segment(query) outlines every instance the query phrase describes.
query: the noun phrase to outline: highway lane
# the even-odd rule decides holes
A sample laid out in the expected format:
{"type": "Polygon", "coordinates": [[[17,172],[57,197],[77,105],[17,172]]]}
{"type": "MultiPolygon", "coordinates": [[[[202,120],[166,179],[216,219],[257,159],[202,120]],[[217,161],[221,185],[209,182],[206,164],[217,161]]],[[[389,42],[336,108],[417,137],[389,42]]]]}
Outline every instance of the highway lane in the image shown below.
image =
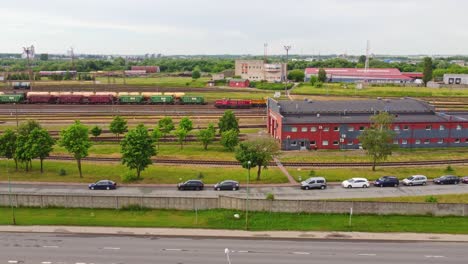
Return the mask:
{"type": "Polygon", "coordinates": [[[75,264],[108,264],[112,263],[131,264],[167,263],[182,264],[213,264],[228,263],[225,253],[225,247],[230,250],[229,256],[232,263],[252,264],[321,263],[333,264],[374,263],[384,264],[405,263],[411,264],[430,263],[465,264],[468,254],[466,250],[468,243],[416,242],[381,242],[371,241],[367,242],[349,241],[313,240],[289,241],[285,240],[251,239],[216,239],[182,238],[119,236],[59,234],[0,233],[0,263],[75,264]]]}
{"type": "MultiPolygon", "coordinates": [[[[296,199],[307,200],[345,198],[393,197],[406,196],[416,196],[446,194],[461,194],[468,193],[468,184],[450,185],[437,185],[430,183],[425,186],[402,186],[395,188],[391,187],[381,188],[377,187],[348,189],[336,185],[330,186],[325,190],[302,190],[298,187],[254,187],[250,188],[250,197],[264,199],[267,193],[274,193],[277,199],[296,199]]],[[[41,194],[72,194],[87,195],[91,194],[98,195],[145,196],[188,197],[194,196],[199,197],[215,197],[222,195],[241,197],[245,197],[247,192],[244,184],[240,191],[214,191],[211,185],[205,185],[205,190],[201,191],[178,191],[175,186],[163,187],[133,187],[129,186],[119,187],[115,190],[89,190],[86,184],[80,185],[44,185],[30,183],[32,184],[12,184],[12,193],[18,193],[41,194]]],[[[0,183],[0,192],[8,192],[8,184],[0,183]]]]}

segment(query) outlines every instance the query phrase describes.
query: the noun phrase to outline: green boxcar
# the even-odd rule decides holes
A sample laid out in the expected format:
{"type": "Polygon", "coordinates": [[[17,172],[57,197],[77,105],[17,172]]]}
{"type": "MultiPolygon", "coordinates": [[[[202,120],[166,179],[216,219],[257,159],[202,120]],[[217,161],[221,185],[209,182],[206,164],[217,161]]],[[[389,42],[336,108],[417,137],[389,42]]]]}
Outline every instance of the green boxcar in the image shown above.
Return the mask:
{"type": "Polygon", "coordinates": [[[143,96],[138,95],[132,96],[134,95],[129,95],[127,96],[119,96],[118,100],[119,100],[120,103],[128,104],[135,103],[141,103],[143,100],[143,96]]]}
{"type": "Polygon", "coordinates": [[[24,95],[22,94],[9,94],[11,95],[6,94],[4,95],[0,95],[0,103],[19,103],[23,101],[24,97],[24,95]]]}
{"type": "Polygon", "coordinates": [[[150,103],[155,104],[173,104],[174,102],[174,97],[172,96],[161,95],[159,96],[151,96],[150,99],[150,103]]]}
{"type": "Polygon", "coordinates": [[[182,96],[180,99],[181,103],[184,104],[203,104],[205,103],[204,98],[205,97],[197,96],[182,96]]]}

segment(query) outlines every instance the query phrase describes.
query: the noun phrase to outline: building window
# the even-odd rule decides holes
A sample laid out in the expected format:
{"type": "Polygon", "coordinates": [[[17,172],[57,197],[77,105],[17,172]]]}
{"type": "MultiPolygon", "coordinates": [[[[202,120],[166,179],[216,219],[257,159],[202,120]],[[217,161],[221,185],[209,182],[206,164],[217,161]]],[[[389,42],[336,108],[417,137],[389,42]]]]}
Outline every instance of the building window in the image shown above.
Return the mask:
{"type": "Polygon", "coordinates": [[[430,125],[426,125],[426,129],[425,127],[426,130],[431,130],[432,128],[432,126],[430,125]]]}
{"type": "Polygon", "coordinates": [[[400,130],[400,126],[396,125],[394,128],[395,131],[399,131],[400,130]]]}
{"type": "Polygon", "coordinates": [[[324,126],[323,131],[328,132],[329,131],[329,127],[325,127],[324,126]]]}
{"type": "Polygon", "coordinates": [[[444,139],[438,139],[438,144],[443,144],[444,143],[444,139]]]}
{"type": "Polygon", "coordinates": [[[454,143],[457,144],[459,144],[460,143],[460,139],[458,138],[456,139],[455,139],[454,143]]]}
{"type": "Polygon", "coordinates": [[[292,141],[291,144],[291,146],[297,146],[297,141],[292,141]]]}
{"type": "Polygon", "coordinates": [[[421,144],[421,140],[417,139],[415,140],[415,144],[418,144],[416,145],[421,144]]]}
{"type": "Polygon", "coordinates": [[[323,146],[328,146],[328,144],[329,144],[327,140],[324,140],[322,143],[323,146]]]}
{"type": "Polygon", "coordinates": [[[402,145],[406,145],[408,143],[407,139],[402,139],[402,145]]]}
{"type": "Polygon", "coordinates": [[[311,140],[310,145],[316,145],[316,141],[312,141],[311,140]]]}
{"type": "Polygon", "coordinates": [[[424,142],[424,144],[430,144],[430,139],[425,139],[424,142]]]}
{"type": "Polygon", "coordinates": [[[333,141],[333,145],[337,146],[338,144],[339,146],[339,141],[335,141],[337,140],[333,141]]]}
{"type": "Polygon", "coordinates": [[[462,125],[457,125],[456,128],[456,130],[461,130],[462,129],[462,125]]]}
{"type": "Polygon", "coordinates": [[[339,131],[339,127],[334,127],[334,131],[339,131]]]}
{"type": "Polygon", "coordinates": [[[308,128],[306,127],[302,127],[301,130],[301,132],[307,132],[308,130],[308,128]]]}
{"type": "Polygon", "coordinates": [[[347,143],[347,145],[353,145],[353,141],[351,140],[350,139],[347,143]]]}
{"type": "Polygon", "coordinates": [[[316,132],[317,131],[317,127],[313,126],[314,127],[311,127],[310,131],[312,132],[316,132]]]}
{"type": "Polygon", "coordinates": [[[360,126],[359,129],[360,131],[364,131],[365,129],[365,127],[364,126],[360,126]]]}
{"type": "Polygon", "coordinates": [[[403,128],[403,130],[409,130],[409,126],[407,125],[406,124],[403,128]]]}
{"type": "Polygon", "coordinates": [[[398,143],[399,145],[399,140],[398,139],[394,139],[393,142],[393,144],[397,145],[398,143]]]}
{"type": "Polygon", "coordinates": [[[444,125],[440,125],[439,130],[442,130],[440,131],[445,130],[445,126],[444,125]]]}
{"type": "Polygon", "coordinates": [[[291,132],[297,132],[297,127],[292,127],[291,130],[291,132]]]}
{"type": "Polygon", "coordinates": [[[354,130],[354,127],[350,126],[352,127],[348,127],[348,131],[351,132],[355,131],[354,130]]]}

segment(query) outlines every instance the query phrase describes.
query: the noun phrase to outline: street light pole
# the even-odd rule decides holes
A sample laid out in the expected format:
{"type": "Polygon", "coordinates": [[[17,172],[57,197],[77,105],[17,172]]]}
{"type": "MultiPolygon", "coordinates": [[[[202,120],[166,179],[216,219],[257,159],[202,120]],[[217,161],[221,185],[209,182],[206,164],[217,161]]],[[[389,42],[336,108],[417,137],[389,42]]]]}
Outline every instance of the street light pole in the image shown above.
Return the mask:
{"type": "Polygon", "coordinates": [[[251,161],[248,161],[248,171],[247,184],[246,191],[247,189],[246,200],[246,218],[245,229],[248,230],[248,220],[249,202],[249,187],[250,175],[251,161]]]}

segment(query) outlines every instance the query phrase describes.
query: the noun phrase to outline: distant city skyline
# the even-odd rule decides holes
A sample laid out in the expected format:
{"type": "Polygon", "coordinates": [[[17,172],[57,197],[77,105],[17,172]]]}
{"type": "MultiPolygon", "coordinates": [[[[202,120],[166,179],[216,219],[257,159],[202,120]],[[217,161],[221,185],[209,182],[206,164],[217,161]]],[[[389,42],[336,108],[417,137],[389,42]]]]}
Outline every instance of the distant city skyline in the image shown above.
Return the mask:
{"type": "Polygon", "coordinates": [[[23,46],[35,45],[37,53],[65,54],[71,46],[79,54],[137,55],[159,53],[166,55],[221,55],[225,54],[242,55],[263,55],[264,43],[268,43],[268,53],[273,55],[284,54],[283,45],[292,45],[291,54],[305,55],[328,54],[341,54],[358,55],[365,54],[367,40],[371,40],[371,53],[391,55],[461,55],[468,54],[465,43],[468,43],[468,22],[465,18],[465,12],[468,8],[468,1],[456,0],[338,0],[319,1],[311,0],[270,1],[264,0],[249,1],[245,0],[230,1],[224,0],[213,1],[205,0],[192,1],[188,0],[103,0],[97,1],[83,0],[79,2],[66,0],[59,1],[45,0],[41,1],[17,0],[3,3],[0,7],[0,23],[2,27],[0,53],[21,53],[23,46]]]}

